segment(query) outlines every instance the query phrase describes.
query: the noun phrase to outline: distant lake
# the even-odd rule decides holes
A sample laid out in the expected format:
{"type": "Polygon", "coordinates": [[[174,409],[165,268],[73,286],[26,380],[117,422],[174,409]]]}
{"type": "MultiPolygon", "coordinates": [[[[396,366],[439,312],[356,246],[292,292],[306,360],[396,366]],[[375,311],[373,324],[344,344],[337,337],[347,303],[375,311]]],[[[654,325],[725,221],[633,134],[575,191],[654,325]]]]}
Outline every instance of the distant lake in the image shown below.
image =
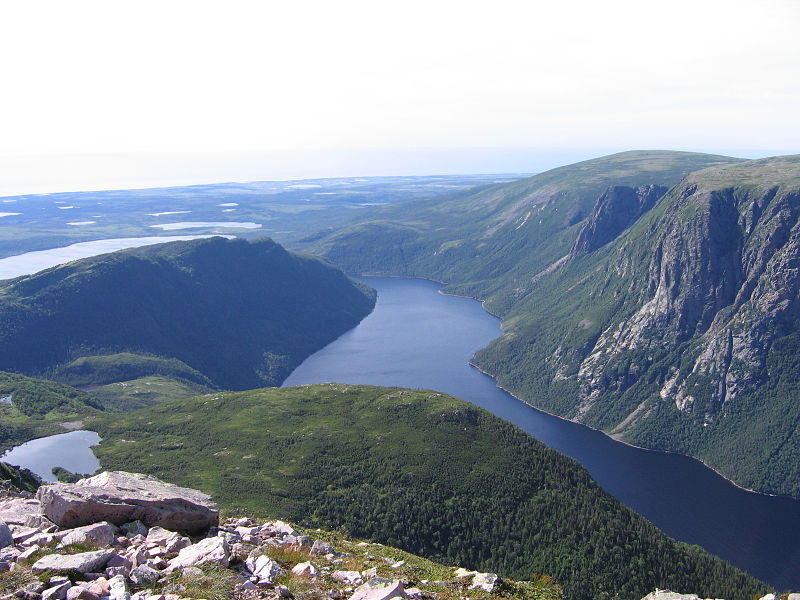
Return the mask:
{"type": "Polygon", "coordinates": [[[100,468],[100,463],[91,450],[91,446],[98,445],[101,439],[97,433],[91,431],[77,430],[66,433],[50,436],[29,441],[8,451],[0,457],[0,461],[29,469],[46,481],[55,483],[56,479],[52,473],[52,468],[60,466],[74,473],[85,474],[92,474],[100,468]]]}
{"type": "Polygon", "coordinates": [[[0,259],[0,280],[31,274],[57,265],[76,260],[123,249],[173,241],[188,240],[213,237],[209,235],[185,235],[183,236],[155,236],[128,238],[119,238],[82,242],[63,247],[25,253],[0,259]]]}
{"type": "Polygon", "coordinates": [[[800,501],[751,493],[737,488],[698,461],[684,456],[643,450],[622,444],[595,430],[551,416],[530,407],[497,387],[493,379],[467,364],[472,355],[501,334],[500,321],[483,310],[479,301],[438,294],[439,284],[412,279],[370,277],[361,279],[379,291],[376,308],[362,323],[304,361],[284,382],[283,386],[328,382],[434,389],[465,399],[519,426],[549,446],[581,462],[602,487],[676,539],[700,546],[780,589],[800,589],[800,501]]]}

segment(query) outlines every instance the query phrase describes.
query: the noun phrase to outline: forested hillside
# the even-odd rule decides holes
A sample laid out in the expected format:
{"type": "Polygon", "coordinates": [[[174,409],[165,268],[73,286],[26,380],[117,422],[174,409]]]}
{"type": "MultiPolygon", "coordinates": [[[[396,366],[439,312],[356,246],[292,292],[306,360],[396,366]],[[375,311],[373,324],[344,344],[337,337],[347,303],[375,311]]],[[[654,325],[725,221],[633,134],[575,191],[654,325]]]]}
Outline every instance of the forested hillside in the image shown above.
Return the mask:
{"type": "Polygon", "coordinates": [[[218,238],[155,245],[112,253],[61,265],[33,275],[0,282],[0,369],[55,377],[81,384],[107,383],[114,370],[127,379],[165,371],[200,384],[235,389],[280,383],[299,362],[359,322],[374,306],[374,292],[346,277],[343,273],[320,259],[291,253],[269,239],[249,241],[218,238]],[[110,359],[80,359],[113,354],[110,359]]]}
{"type": "Polygon", "coordinates": [[[217,393],[161,404],[136,412],[95,420],[92,425],[104,439],[96,451],[104,468],[144,472],[185,485],[192,484],[213,495],[224,509],[255,515],[277,515],[313,526],[341,528],[356,536],[370,538],[445,562],[494,571],[513,578],[530,579],[533,573],[553,574],[570,599],[619,598],[637,600],[654,588],[692,589],[705,596],[720,595],[730,600],[747,600],[766,586],[696,547],[677,543],[599,488],[581,466],[540,443],[512,425],[464,401],[434,392],[330,384],[289,388],[217,393]]]}

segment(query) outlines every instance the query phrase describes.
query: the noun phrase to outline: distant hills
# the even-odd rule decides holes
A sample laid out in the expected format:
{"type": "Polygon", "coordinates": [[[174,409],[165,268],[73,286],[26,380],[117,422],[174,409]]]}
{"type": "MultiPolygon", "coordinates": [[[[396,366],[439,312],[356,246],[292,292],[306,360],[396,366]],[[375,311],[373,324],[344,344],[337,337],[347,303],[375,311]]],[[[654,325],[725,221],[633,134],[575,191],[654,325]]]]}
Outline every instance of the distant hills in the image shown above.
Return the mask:
{"type": "Polygon", "coordinates": [[[291,253],[269,239],[251,241],[217,238],[154,245],[71,262],[33,275],[0,282],[0,369],[58,378],[76,385],[102,384],[157,373],[198,385],[236,389],[279,384],[299,362],[358,323],[374,307],[375,293],[320,259],[291,253]]]}
{"type": "Polygon", "coordinates": [[[637,445],[686,453],[699,457],[741,485],[766,492],[800,496],[800,443],[796,434],[800,416],[800,365],[796,362],[800,313],[797,257],[800,234],[800,156],[745,161],[721,156],[676,152],[652,151],[623,153],[566,166],[513,183],[490,186],[449,198],[403,203],[379,209],[343,230],[309,238],[305,243],[349,271],[422,276],[447,282],[447,291],[486,299],[488,308],[504,318],[506,334],[475,357],[480,367],[497,375],[501,384],[533,405],[592,426],[637,445]]]}
{"type": "Polygon", "coordinates": [[[332,527],[448,563],[495,571],[504,576],[530,580],[537,572],[551,575],[564,587],[565,597],[575,600],[606,598],[637,600],[656,587],[695,590],[703,597],[721,596],[733,600],[749,600],[767,587],[696,546],[677,543],[601,489],[578,463],[548,448],[514,426],[469,403],[437,392],[336,384],[218,393],[155,405],[136,412],[95,418],[90,426],[104,438],[96,452],[104,468],[144,472],[185,485],[190,483],[211,494],[223,509],[239,514],[295,519],[311,527],[332,527]]]}

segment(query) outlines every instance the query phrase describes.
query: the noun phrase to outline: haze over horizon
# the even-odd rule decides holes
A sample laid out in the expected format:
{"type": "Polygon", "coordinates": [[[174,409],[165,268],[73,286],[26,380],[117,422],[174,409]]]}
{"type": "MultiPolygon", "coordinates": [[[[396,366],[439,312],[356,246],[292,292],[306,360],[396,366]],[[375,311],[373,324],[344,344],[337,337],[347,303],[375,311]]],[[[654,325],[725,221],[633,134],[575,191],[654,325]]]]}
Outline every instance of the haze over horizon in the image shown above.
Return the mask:
{"type": "Polygon", "coordinates": [[[705,151],[751,157],[800,152],[798,48],[794,41],[800,5],[792,0],[675,2],[661,5],[622,0],[599,3],[577,0],[547,6],[511,0],[500,0],[489,9],[481,3],[412,0],[399,7],[354,0],[332,4],[306,0],[283,4],[238,0],[221,4],[200,0],[121,2],[46,0],[5,5],[0,11],[0,49],[8,58],[1,73],[8,92],[0,96],[0,195],[230,181],[403,174],[533,172],[621,150],[658,149],[705,151]]]}

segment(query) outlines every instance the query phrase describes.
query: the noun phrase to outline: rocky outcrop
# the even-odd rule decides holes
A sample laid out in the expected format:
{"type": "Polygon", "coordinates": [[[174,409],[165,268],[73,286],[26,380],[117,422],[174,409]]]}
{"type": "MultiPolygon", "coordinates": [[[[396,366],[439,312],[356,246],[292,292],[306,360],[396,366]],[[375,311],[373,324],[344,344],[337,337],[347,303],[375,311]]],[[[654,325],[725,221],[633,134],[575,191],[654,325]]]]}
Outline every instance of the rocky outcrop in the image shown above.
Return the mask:
{"type": "MultiPolygon", "coordinates": [[[[800,190],[796,181],[800,166],[796,160],[771,177],[745,169],[694,173],[668,193],[663,213],[620,243],[609,279],[631,282],[624,295],[613,285],[619,306],[635,307],[624,318],[610,321],[591,344],[578,352],[584,356],[572,371],[580,391],[580,405],[573,416],[582,421],[599,399],[612,400],[645,378],[649,368],[673,352],[686,350],[691,360],[673,360],[673,369],[661,378],[659,396],[704,426],[720,418],[726,403],[758,389],[767,380],[766,361],[775,340],[794,331],[800,319],[800,190]],[[730,188],[720,182],[731,180],[730,188]],[[781,186],[782,178],[791,182],[781,186]]],[[[607,238],[597,237],[615,208],[634,211],[635,203],[631,190],[615,188],[606,193],[576,241],[573,251],[591,249],[607,238]]],[[[570,372],[559,356],[575,356],[561,348],[551,359],[557,373],[570,372]]],[[[630,427],[649,413],[645,410],[625,421],[620,428],[630,427]]]]}
{"type": "MultiPolygon", "coordinates": [[[[42,581],[24,584],[11,596],[33,600],[175,600],[206,597],[211,586],[224,585],[230,597],[242,600],[261,598],[292,600],[295,594],[285,585],[288,581],[303,598],[325,600],[389,600],[393,598],[410,598],[414,600],[436,600],[439,594],[429,588],[453,588],[452,593],[463,597],[472,589],[492,594],[499,579],[496,574],[457,569],[450,581],[417,580],[416,573],[424,571],[416,565],[406,565],[412,554],[403,559],[382,555],[387,549],[381,545],[341,540],[337,544],[305,535],[281,520],[259,523],[245,517],[232,518],[194,538],[158,525],[150,526],[140,520],[119,524],[103,521],[66,529],[50,522],[43,529],[15,523],[7,526],[12,541],[0,554],[0,570],[29,570],[42,581]],[[77,544],[98,546],[96,550],[80,552],[70,551],[77,544]],[[47,551],[28,568],[28,560],[47,551]]],[[[169,489],[173,501],[180,495],[195,500],[206,495],[133,474],[117,472],[89,478],[90,486],[78,486],[84,496],[87,488],[94,492],[89,505],[101,504],[97,495],[98,483],[116,481],[116,491],[107,494],[111,506],[117,507],[121,482],[139,482],[128,496],[143,496],[140,484],[145,480],[150,490],[169,489]]],[[[28,518],[35,507],[44,512],[46,505],[31,501],[25,504],[28,518]]],[[[62,484],[49,486],[64,495],[62,484]]],[[[46,490],[41,495],[45,500],[54,496],[46,490]]],[[[550,593],[544,600],[555,600],[557,596],[550,593]]],[[[107,515],[109,511],[97,510],[95,514],[107,515]]],[[[70,502],[76,496],[70,491],[70,502]]]]}
{"type": "Polygon", "coordinates": [[[74,527],[104,520],[117,525],[138,520],[148,526],[160,526],[174,531],[201,532],[218,523],[219,511],[209,496],[199,491],[175,486],[146,475],[118,472],[105,472],[98,475],[80,480],[72,484],[56,484],[40,487],[36,497],[41,504],[41,512],[59,527],[74,527]]]}
{"type": "Polygon", "coordinates": [[[655,185],[648,185],[635,188],[624,186],[613,186],[608,188],[598,200],[592,214],[579,231],[569,256],[574,257],[593,251],[614,240],[637,220],[641,215],[650,210],[661,197],[667,192],[668,188],[655,185]]]}

